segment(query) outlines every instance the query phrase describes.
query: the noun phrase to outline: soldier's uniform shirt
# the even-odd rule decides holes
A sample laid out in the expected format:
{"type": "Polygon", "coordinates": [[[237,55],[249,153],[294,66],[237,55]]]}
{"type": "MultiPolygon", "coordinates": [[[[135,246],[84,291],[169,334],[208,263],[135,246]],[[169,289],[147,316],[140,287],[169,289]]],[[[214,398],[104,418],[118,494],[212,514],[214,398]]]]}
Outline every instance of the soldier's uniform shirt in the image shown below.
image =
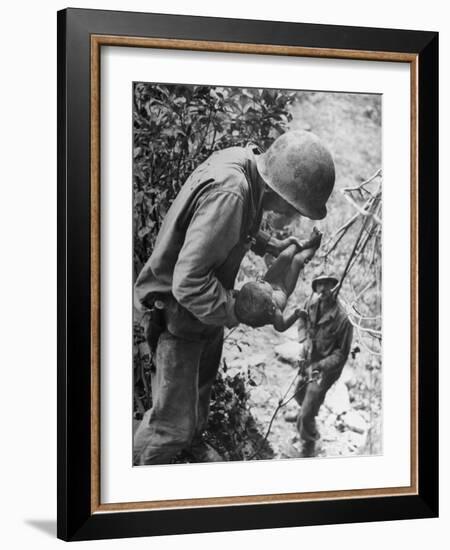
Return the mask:
{"type": "Polygon", "coordinates": [[[268,235],[258,232],[262,213],[262,198],[265,185],[256,168],[255,146],[229,148],[214,153],[191,174],[172,204],[159,231],[153,252],[141,271],[135,284],[135,303],[139,309],[145,309],[151,296],[157,294],[172,294],[178,303],[203,324],[229,327],[238,323],[234,315],[234,296],[232,291],[236,275],[243,257],[253,244],[255,252],[262,254],[264,245],[268,240],[268,235]]]}
{"type": "Polygon", "coordinates": [[[348,356],[352,342],[353,328],[345,312],[337,301],[334,306],[322,315],[320,314],[318,301],[310,298],[305,305],[305,309],[307,313],[307,327],[306,327],[308,343],[311,350],[311,360],[319,371],[328,378],[333,378],[337,379],[340,375],[348,356]]]}

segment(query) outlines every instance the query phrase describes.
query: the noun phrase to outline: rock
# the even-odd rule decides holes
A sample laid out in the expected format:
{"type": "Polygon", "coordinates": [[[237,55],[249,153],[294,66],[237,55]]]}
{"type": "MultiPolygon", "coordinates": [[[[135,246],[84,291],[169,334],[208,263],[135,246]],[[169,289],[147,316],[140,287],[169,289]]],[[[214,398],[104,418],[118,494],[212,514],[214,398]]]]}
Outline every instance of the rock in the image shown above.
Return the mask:
{"type": "Polygon", "coordinates": [[[345,366],[340,377],[340,381],[342,381],[349,389],[355,386],[357,381],[354,373],[354,369],[353,369],[349,366],[345,366]]]}
{"type": "Polygon", "coordinates": [[[326,418],[324,422],[324,424],[327,428],[334,427],[337,419],[337,415],[333,413],[330,413],[326,418]]]}
{"type": "Polygon", "coordinates": [[[349,410],[351,411],[346,412],[342,419],[346,427],[355,432],[359,434],[363,434],[368,430],[368,426],[361,414],[353,410],[349,410]]]}
{"type": "Polygon", "coordinates": [[[284,361],[293,364],[298,360],[302,346],[301,344],[297,342],[290,341],[279,345],[275,347],[275,352],[278,357],[284,361]]]}
{"type": "Polygon", "coordinates": [[[251,399],[254,403],[261,404],[268,404],[270,401],[271,397],[270,393],[263,388],[261,387],[254,387],[256,388],[252,388],[251,395],[251,399]]]}
{"type": "Polygon", "coordinates": [[[340,433],[335,430],[327,429],[329,430],[320,435],[323,442],[333,443],[337,443],[335,442],[338,441],[340,433]]]}
{"type": "Polygon", "coordinates": [[[366,441],[366,436],[365,432],[364,434],[357,433],[353,431],[350,431],[346,432],[346,438],[349,448],[352,450],[360,449],[361,448],[365,445],[366,441]]]}
{"type": "Polygon", "coordinates": [[[286,410],[283,415],[285,421],[288,422],[296,422],[298,414],[298,411],[296,410],[286,410]]]}
{"type": "Polygon", "coordinates": [[[357,412],[359,413],[366,422],[368,424],[370,424],[370,414],[368,411],[364,410],[358,410],[357,412]]]}
{"type": "Polygon", "coordinates": [[[246,364],[244,360],[240,357],[237,358],[230,361],[227,361],[227,366],[228,370],[240,370],[246,366],[246,364]]]}
{"type": "Polygon", "coordinates": [[[283,335],[286,338],[291,341],[294,341],[298,343],[298,331],[297,326],[295,323],[294,325],[284,332],[283,335]]]}
{"type": "Polygon", "coordinates": [[[337,415],[341,415],[342,414],[350,409],[350,402],[348,390],[346,385],[339,379],[330,389],[327,393],[324,404],[334,413],[337,415]]]}
{"type": "Polygon", "coordinates": [[[253,354],[246,356],[246,362],[249,367],[254,367],[265,363],[267,359],[267,355],[263,353],[259,353],[257,354],[253,354]]]}

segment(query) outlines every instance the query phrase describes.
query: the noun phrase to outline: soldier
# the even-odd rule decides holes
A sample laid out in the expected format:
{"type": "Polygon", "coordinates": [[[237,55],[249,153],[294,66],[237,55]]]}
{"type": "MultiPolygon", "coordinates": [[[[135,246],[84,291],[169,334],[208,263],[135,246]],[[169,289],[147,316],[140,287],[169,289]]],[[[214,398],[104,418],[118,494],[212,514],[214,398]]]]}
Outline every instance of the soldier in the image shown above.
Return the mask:
{"type": "Polygon", "coordinates": [[[297,427],[303,443],[302,456],[314,456],[316,443],[320,436],[316,426],[315,418],[330,386],[339,379],[348,356],[352,344],[353,328],[346,313],[338,302],[336,294],[338,279],[333,275],[322,275],[312,280],[312,287],[313,293],[306,303],[305,308],[300,316],[299,331],[299,340],[304,343],[306,351],[305,371],[304,376],[300,378],[296,390],[296,400],[301,407],[297,420],[297,427]]]}
{"type": "Polygon", "coordinates": [[[327,215],[326,204],[334,186],[335,174],[332,157],[319,138],[309,132],[293,131],[281,135],[264,154],[254,146],[229,148],[214,153],[191,174],[171,206],[160,229],[153,252],[137,278],[135,286],[135,304],[145,313],[147,339],[155,359],[156,368],[152,378],[153,407],[146,412],[134,438],[133,464],[168,464],[180,450],[195,446],[195,454],[210,462],[221,458],[200,439],[208,418],[211,390],[220,363],[224,327],[235,327],[240,321],[236,315],[234,282],[243,256],[251,248],[259,255],[269,252],[276,256],[297,240],[293,238],[277,240],[259,230],[263,209],[289,215],[300,214],[311,219],[322,219],[327,215]]]}

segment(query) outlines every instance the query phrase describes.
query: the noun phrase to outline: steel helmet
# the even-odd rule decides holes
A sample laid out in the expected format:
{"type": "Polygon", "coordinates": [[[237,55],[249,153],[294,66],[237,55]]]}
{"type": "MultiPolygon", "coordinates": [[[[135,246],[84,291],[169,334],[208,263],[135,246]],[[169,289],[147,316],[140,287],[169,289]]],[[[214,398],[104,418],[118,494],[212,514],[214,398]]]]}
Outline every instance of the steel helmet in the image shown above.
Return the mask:
{"type": "Polygon", "coordinates": [[[322,219],[327,215],[326,203],[333,189],[335,180],[335,172],[333,160],[330,153],[319,138],[311,132],[303,131],[289,131],[277,138],[265,153],[257,156],[257,165],[259,173],[269,187],[303,215],[311,219],[322,219]]]}
{"type": "Polygon", "coordinates": [[[332,282],[333,286],[333,288],[335,288],[339,281],[339,280],[336,275],[332,274],[321,274],[313,279],[312,282],[312,288],[315,293],[316,291],[316,286],[318,282],[328,281],[332,282]]]}

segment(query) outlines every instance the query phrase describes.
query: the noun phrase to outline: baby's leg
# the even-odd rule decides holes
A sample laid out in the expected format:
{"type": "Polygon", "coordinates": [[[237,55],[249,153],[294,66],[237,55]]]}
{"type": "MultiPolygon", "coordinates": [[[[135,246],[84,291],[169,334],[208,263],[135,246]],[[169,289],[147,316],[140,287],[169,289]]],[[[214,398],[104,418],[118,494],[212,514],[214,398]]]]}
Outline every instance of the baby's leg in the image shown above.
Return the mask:
{"type": "Polygon", "coordinates": [[[294,290],[298,280],[299,274],[301,270],[305,264],[300,252],[295,255],[288,269],[285,273],[284,284],[285,291],[288,298],[294,290]]]}
{"type": "Polygon", "coordinates": [[[290,267],[294,256],[297,251],[297,247],[294,243],[282,251],[268,270],[264,276],[264,280],[271,284],[276,284],[280,286],[284,286],[284,279],[286,272],[290,267]]]}
{"type": "Polygon", "coordinates": [[[285,273],[284,287],[288,298],[294,290],[297,283],[300,272],[313,256],[314,256],[315,250],[310,248],[302,251],[295,254],[293,258],[289,268],[285,273]]]}

